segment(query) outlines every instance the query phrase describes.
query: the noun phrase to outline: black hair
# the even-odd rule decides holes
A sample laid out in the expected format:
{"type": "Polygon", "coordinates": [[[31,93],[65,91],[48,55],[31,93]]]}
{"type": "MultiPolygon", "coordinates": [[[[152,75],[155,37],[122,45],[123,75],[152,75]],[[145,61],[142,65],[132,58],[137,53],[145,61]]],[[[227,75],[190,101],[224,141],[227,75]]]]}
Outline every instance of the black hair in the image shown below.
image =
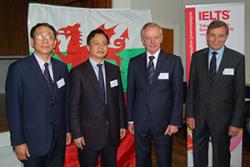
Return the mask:
{"type": "Polygon", "coordinates": [[[87,37],[87,45],[91,45],[90,44],[91,39],[95,37],[96,34],[103,34],[105,37],[109,45],[109,38],[107,34],[101,29],[94,29],[96,30],[92,30],[87,37]]]}
{"type": "Polygon", "coordinates": [[[30,36],[33,40],[34,38],[34,34],[37,28],[38,28],[42,26],[48,27],[48,28],[52,30],[55,38],[56,38],[56,32],[55,28],[51,25],[47,23],[39,23],[34,26],[32,28],[30,32],[30,36]]]}
{"type": "Polygon", "coordinates": [[[228,35],[229,34],[229,30],[228,26],[224,21],[220,20],[213,20],[209,25],[207,29],[207,35],[210,31],[210,30],[221,27],[225,27],[226,29],[226,34],[228,35]]]}

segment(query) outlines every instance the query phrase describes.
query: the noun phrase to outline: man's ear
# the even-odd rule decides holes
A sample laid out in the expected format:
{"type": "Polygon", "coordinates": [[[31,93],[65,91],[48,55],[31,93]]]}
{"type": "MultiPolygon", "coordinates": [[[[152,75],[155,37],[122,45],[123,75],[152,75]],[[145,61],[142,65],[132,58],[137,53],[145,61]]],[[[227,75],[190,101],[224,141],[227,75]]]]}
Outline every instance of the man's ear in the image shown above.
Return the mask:
{"type": "Polygon", "coordinates": [[[144,47],[145,45],[144,40],[142,38],[141,41],[143,45],[144,47]]]}
{"type": "Polygon", "coordinates": [[[54,45],[53,48],[55,49],[57,42],[56,38],[54,41],[54,45]]]}
{"type": "Polygon", "coordinates": [[[34,47],[34,39],[30,37],[29,41],[30,39],[30,43],[32,47],[33,49],[34,47]]]}
{"type": "Polygon", "coordinates": [[[88,44],[87,47],[88,52],[90,52],[90,48],[88,44]]]}

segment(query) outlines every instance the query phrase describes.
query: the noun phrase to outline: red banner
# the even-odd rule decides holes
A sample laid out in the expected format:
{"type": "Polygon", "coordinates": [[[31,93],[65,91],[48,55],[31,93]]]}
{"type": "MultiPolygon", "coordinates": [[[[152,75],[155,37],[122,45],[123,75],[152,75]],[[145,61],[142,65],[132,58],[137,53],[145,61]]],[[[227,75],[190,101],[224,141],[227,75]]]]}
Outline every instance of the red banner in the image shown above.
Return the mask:
{"type": "MultiPolygon", "coordinates": [[[[117,162],[117,167],[136,167],[135,158],[135,149],[134,136],[128,132],[127,131],[125,138],[122,140],[120,145],[118,149],[117,162]]],[[[77,148],[73,145],[75,144],[72,144],[66,147],[65,156],[65,162],[64,167],[80,167],[78,160],[77,152],[77,148]]],[[[99,160],[97,167],[100,167],[100,162],[99,160]]]]}

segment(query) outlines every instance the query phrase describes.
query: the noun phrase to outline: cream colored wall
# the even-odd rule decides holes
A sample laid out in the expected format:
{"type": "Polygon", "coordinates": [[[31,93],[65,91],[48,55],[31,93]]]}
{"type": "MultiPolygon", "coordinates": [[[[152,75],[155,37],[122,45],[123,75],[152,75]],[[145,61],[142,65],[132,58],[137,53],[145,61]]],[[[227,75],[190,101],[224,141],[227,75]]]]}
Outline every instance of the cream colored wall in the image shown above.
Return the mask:
{"type": "Polygon", "coordinates": [[[174,53],[181,56],[184,67],[185,65],[185,26],[184,13],[185,5],[205,4],[210,3],[223,3],[241,2],[245,2],[245,30],[246,35],[245,40],[245,44],[246,66],[246,81],[250,86],[250,47],[248,47],[250,44],[250,31],[248,31],[250,28],[250,20],[247,18],[250,14],[250,0],[228,0],[225,2],[225,0],[209,0],[211,1],[203,0],[191,0],[193,1],[187,0],[113,0],[113,8],[120,8],[143,9],[150,9],[152,14],[152,20],[160,25],[165,28],[169,28],[174,29],[174,53]]]}
{"type": "MultiPolygon", "coordinates": [[[[159,24],[163,27],[166,28],[174,29],[174,37],[177,39],[181,38],[180,37],[179,21],[178,20],[180,17],[180,11],[181,1],[177,0],[178,1],[170,0],[126,0],[126,3],[121,0],[113,0],[113,8],[124,8],[123,4],[125,3],[125,7],[127,8],[134,9],[149,9],[151,10],[152,18],[153,21],[159,24]],[[122,1],[122,3],[118,2],[122,1]]],[[[180,55],[180,45],[179,40],[175,40],[174,41],[174,53],[178,55],[180,55]]]]}

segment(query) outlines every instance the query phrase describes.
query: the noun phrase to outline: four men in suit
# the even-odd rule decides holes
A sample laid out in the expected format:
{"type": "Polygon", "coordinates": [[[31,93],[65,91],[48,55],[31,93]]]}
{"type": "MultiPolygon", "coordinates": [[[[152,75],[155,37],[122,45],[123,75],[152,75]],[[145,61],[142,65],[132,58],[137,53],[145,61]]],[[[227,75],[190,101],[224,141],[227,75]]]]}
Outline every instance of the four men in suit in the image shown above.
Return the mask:
{"type": "Polygon", "coordinates": [[[136,152],[136,167],[147,167],[151,166],[151,142],[153,138],[156,145],[157,161],[159,167],[168,167],[172,166],[172,135],[178,132],[178,128],[182,125],[183,86],[183,69],[180,57],[164,52],[160,47],[162,42],[163,36],[162,30],[160,26],[154,23],[146,23],[141,30],[141,40],[147,51],[130,60],[128,71],[127,99],[128,109],[128,128],[131,133],[135,134],[136,152]]]}
{"type": "MultiPolygon", "coordinates": [[[[30,34],[31,39],[30,40],[31,44],[34,49],[34,53],[30,56],[24,58],[10,65],[6,82],[6,107],[11,138],[11,142],[14,148],[17,158],[22,161],[25,167],[59,167],[63,166],[66,141],[66,112],[65,108],[66,98],[66,91],[68,76],[68,70],[65,64],[50,57],[50,54],[54,49],[56,42],[56,31],[52,26],[46,23],[39,23],[32,28],[30,34]]],[[[67,137],[67,144],[70,144],[70,135],[68,132],[67,137]]]]}
{"type": "MultiPolygon", "coordinates": [[[[46,23],[40,23],[33,27],[30,33],[32,46],[35,50],[32,55],[12,64],[9,69],[6,82],[6,106],[12,143],[18,159],[23,162],[25,167],[34,167],[39,166],[54,167],[63,165],[63,161],[66,141],[70,144],[71,136],[68,132],[66,136],[67,115],[66,110],[68,109],[70,125],[75,144],[78,148],[78,156],[81,166],[88,167],[96,167],[98,155],[100,156],[102,166],[115,167],[117,150],[120,141],[126,134],[126,116],[120,71],[116,66],[104,61],[108,51],[109,38],[102,30],[98,29],[91,31],[87,38],[87,48],[90,54],[89,59],[72,70],[69,77],[68,98],[68,108],[66,102],[66,89],[68,82],[68,72],[65,64],[50,57],[56,43],[56,31],[52,26],[46,23]]],[[[194,166],[201,167],[208,165],[208,142],[211,135],[213,147],[213,166],[219,167],[230,166],[230,138],[238,135],[243,124],[244,106],[245,63],[243,55],[225,46],[229,31],[228,26],[223,21],[215,20],[209,24],[206,36],[208,47],[194,53],[192,57],[190,79],[188,83],[186,121],[189,128],[193,129],[194,166]]],[[[182,123],[182,116],[183,92],[182,88],[183,76],[183,69],[180,57],[164,52],[160,47],[163,37],[161,26],[154,23],[146,23],[141,30],[141,39],[147,51],[130,60],[128,72],[128,89],[127,93],[128,113],[128,130],[135,135],[136,147],[136,167],[144,167],[151,166],[151,142],[153,138],[156,145],[158,167],[172,166],[172,135],[177,132],[182,123]]]]}
{"type": "Polygon", "coordinates": [[[100,156],[102,166],[112,167],[116,167],[116,160],[117,150],[120,140],[124,137],[126,132],[127,122],[124,101],[123,87],[122,87],[120,71],[118,67],[109,63],[104,60],[108,53],[109,38],[101,29],[92,30],[87,38],[87,48],[90,54],[90,56],[88,60],[71,70],[69,78],[69,110],[71,130],[75,145],[78,147],[78,156],[81,167],[96,167],[98,156],[100,156]]]}
{"type": "Polygon", "coordinates": [[[190,78],[188,85],[186,108],[187,126],[193,130],[193,142],[194,164],[195,167],[207,167],[208,163],[208,143],[211,135],[213,150],[213,167],[230,167],[230,152],[229,148],[230,144],[230,138],[239,134],[244,121],[245,76],[245,66],[244,55],[226,47],[225,43],[227,39],[229,31],[227,24],[224,21],[216,20],[210,23],[208,27],[206,36],[208,48],[203,49],[196,52],[192,55],[190,78]]]}

